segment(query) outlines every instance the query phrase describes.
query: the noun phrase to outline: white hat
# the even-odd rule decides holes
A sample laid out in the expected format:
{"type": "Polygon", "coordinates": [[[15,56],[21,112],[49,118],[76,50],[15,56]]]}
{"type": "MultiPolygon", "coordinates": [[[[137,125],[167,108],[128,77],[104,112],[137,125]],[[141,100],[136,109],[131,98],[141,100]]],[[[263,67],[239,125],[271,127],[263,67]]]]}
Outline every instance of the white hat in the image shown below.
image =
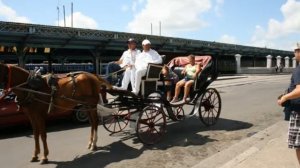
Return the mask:
{"type": "Polygon", "coordinates": [[[143,40],[142,45],[144,45],[151,44],[151,43],[148,39],[144,39],[146,40],[143,40]]]}
{"type": "Polygon", "coordinates": [[[300,50],[300,43],[297,43],[295,47],[294,48],[295,52],[297,50],[300,50]]]}

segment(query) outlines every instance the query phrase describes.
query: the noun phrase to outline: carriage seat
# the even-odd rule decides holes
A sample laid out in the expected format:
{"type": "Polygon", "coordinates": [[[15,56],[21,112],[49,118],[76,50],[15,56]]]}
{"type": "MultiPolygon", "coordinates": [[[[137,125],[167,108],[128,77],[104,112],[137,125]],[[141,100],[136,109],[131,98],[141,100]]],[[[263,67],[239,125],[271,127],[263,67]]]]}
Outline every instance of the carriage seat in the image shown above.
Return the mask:
{"type": "MultiPolygon", "coordinates": [[[[196,64],[203,63],[202,70],[198,76],[197,80],[195,82],[194,86],[194,90],[201,88],[208,79],[211,74],[212,62],[212,57],[210,56],[195,56],[195,60],[196,64]]],[[[179,79],[183,79],[184,77],[181,73],[184,68],[187,64],[189,64],[188,58],[186,56],[184,57],[177,57],[170,61],[168,65],[169,69],[170,68],[178,75],[179,79]]]]}
{"type": "Polygon", "coordinates": [[[149,63],[147,69],[146,74],[143,78],[142,76],[141,93],[143,97],[144,95],[144,97],[156,91],[157,91],[157,87],[158,85],[157,81],[160,80],[161,71],[163,66],[160,64],[155,64],[149,63]]]}
{"type": "MultiPolygon", "coordinates": [[[[175,72],[178,76],[180,80],[181,79],[184,77],[181,73],[184,68],[187,64],[189,64],[188,58],[186,57],[177,57],[170,61],[170,64],[169,62],[168,67],[172,69],[174,73],[175,72]]],[[[196,64],[199,64],[201,62],[203,65],[202,69],[203,69],[207,66],[211,59],[211,56],[205,56],[197,57],[196,55],[195,60],[196,64]]]]}

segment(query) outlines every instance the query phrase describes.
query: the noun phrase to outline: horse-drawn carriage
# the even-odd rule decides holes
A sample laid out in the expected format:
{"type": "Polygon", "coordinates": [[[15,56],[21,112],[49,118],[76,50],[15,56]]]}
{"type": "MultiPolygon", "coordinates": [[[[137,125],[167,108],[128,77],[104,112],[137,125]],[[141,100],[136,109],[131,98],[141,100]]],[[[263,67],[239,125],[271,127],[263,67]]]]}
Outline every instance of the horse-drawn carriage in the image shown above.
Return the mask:
{"type": "MultiPolygon", "coordinates": [[[[183,120],[185,117],[197,115],[204,125],[209,126],[214,125],[218,120],[221,110],[221,99],[218,91],[214,88],[207,88],[218,77],[217,64],[216,58],[212,56],[196,56],[195,59],[196,63],[202,62],[202,71],[194,82],[194,85],[190,94],[190,103],[180,103],[172,104],[167,100],[166,95],[167,82],[165,78],[161,75],[162,65],[149,64],[147,69],[146,76],[142,79],[141,94],[138,96],[129,91],[111,89],[106,91],[115,97],[115,98],[101,108],[102,111],[109,110],[112,114],[103,118],[103,125],[106,130],[112,133],[122,132],[130,122],[136,122],[135,129],[138,138],[145,144],[153,144],[159,141],[166,131],[167,120],[178,121],[183,120]],[[184,110],[184,106],[191,106],[191,110],[187,115],[184,110]]],[[[184,65],[188,64],[187,57],[177,57],[169,62],[168,66],[179,75],[184,65]]]]}
{"type": "MultiPolygon", "coordinates": [[[[109,83],[97,75],[86,72],[75,72],[59,76],[50,74],[45,76],[40,76],[18,67],[0,63],[0,82],[4,87],[4,94],[0,98],[0,102],[10,90],[17,95],[18,104],[22,110],[30,119],[33,130],[35,144],[35,148],[32,159],[33,162],[38,161],[38,156],[40,153],[39,136],[43,143],[44,151],[42,159],[42,163],[48,163],[48,152],[46,129],[46,119],[48,113],[69,110],[80,104],[84,107],[91,124],[91,133],[88,144],[88,149],[95,150],[98,137],[97,131],[99,120],[97,113],[97,108],[100,114],[110,114],[108,115],[102,115],[104,128],[113,133],[122,131],[132,121],[136,123],[135,127],[138,138],[145,144],[153,144],[159,141],[166,131],[167,120],[178,121],[182,120],[187,116],[193,116],[197,113],[201,121],[207,126],[214,125],[218,120],[221,110],[221,99],[217,89],[207,87],[216,79],[218,75],[216,58],[212,56],[196,56],[196,62],[199,61],[203,64],[202,70],[194,82],[194,86],[190,94],[191,101],[188,103],[171,104],[167,99],[165,95],[167,86],[167,80],[161,75],[162,65],[149,64],[146,75],[142,81],[141,95],[138,96],[129,91],[119,90],[114,90],[109,83]],[[98,104],[105,93],[106,92],[116,97],[107,103],[98,104]],[[185,105],[192,106],[190,114],[185,114],[184,109],[185,105]],[[108,89],[102,89],[104,85],[108,89]]],[[[187,62],[185,57],[172,59],[169,65],[177,73],[187,62]]]]}

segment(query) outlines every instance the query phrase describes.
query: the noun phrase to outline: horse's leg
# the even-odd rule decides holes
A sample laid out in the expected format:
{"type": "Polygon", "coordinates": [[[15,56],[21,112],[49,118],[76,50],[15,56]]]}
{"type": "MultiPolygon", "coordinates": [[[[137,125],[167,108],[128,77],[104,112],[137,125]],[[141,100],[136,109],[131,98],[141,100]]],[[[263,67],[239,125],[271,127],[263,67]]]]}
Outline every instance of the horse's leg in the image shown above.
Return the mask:
{"type": "Polygon", "coordinates": [[[93,150],[96,150],[97,148],[97,143],[98,137],[97,135],[98,121],[97,111],[95,110],[91,110],[91,116],[92,124],[91,122],[92,126],[93,135],[92,138],[93,136],[92,147],[89,149],[93,150]]]}
{"type": "Polygon", "coordinates": [[[87,111],[88,117],[89,117],[89,121],[91,125],[91,132],[88,145],[87,148],[90,149],[91,149],[93,141],[93,127],[92,122],[93,124],[91,115],[90,111],[87,111]]]}
{"type": "Polygon", "coordinates": [[[43,145],[44,151],[43,157],[41,161],[41,164],[47,164],[48,162],[48,156],[49,152],[47,142],[47,136],[46,129],[45,118],[41,117],[40,122],[39,120],[40,133],[39,131],[43,145]]]}
{"type": "Polygon", "coordinates": [[[34,152],[32,157],[31,162],[37,162],[38,160],[38,156],[40,152],[39,136],[39,131],[37,127],[37,124],[36,117],[31,114],[32,113],[27,113],[28,118],[29,117],[33,131],[34,140],[35,144],[35,147],[34,152]]]}
{"type": "Polygon", "coordinates": [[[32,157],[31,162],[37,162],[38,160],[38,155],[40,154],[40,150],[39,137],[39,133],[37,128],[35,128],[37,127],[32,125],[34,138],[35,144],[35,148],[34,153],[32,157]]]}

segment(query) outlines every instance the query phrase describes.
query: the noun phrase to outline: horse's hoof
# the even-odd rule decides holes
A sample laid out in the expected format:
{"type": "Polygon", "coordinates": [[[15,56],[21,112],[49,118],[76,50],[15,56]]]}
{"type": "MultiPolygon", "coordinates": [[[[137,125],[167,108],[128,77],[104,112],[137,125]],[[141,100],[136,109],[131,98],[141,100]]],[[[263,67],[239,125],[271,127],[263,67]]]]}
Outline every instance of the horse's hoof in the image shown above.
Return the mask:
{"type": "Polygon", "coordinates": [[[49,163],[48,159],[42,159],[41,164],[48,164],[49,163]]]}
{"type": "Polygon", "coordinates": [[[89,144],[87,147],[87,149],[91,149],[91,145],[89,144]]]}
{"type": "Polygon", "coordinates": [[[38,160],[39,162],[38,157],[32,157],[31,161],[29,162],[38,162],[38,160]]]}

